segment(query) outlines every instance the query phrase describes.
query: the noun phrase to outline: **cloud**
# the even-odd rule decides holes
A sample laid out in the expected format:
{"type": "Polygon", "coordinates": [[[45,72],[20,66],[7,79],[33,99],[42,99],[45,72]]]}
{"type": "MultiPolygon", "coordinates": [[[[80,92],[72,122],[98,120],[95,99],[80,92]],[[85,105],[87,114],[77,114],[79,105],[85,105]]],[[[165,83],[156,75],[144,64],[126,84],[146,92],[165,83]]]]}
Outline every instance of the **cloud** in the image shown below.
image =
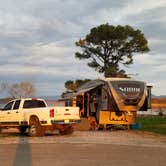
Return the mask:
{"type": "Polygon", "coordinates": [[[26,1],[18,0],[13,1],[9,0],[1,1],[0,12],[0,74],[2,82],[6,81],[10,83],[14,82],[25,81],[23,80],[31,81],[36,85],[38,95],[49,95],[60,94],[64,89],[64,82],[69,79],[94,78],[101,77],[101,75],[96,73],[93,69],[87,67],[86,62],[80,61],[73,56],[77,50],[77,49],[74,43],[81,38],[85,37],[86,34],[89,33],[91,28],[107,22],[114,25],[124,25],[128,24],[143,31],[149,42],[149,46],[151,50],[148,54],[140,55],[136,55],[134,63],[131,67],[127,69],[127,73],[139,73],[137,78],[155,84],[154,93],[159,94],[166,94],[164,86],[166,82],[164,76],[166,68],[165,63],[165,55],[166,49],[165,45],[166,39],[166,4],[165,0],[149,0],[145,1],[129,0],[126,1],[122,0],[107,0],[103,1],[99,0],[84,1],[72,0],[60,1],[62,0],[30,0],[26,1]]]}
{"type": "Polygon", "coordinates": [[[134,63],[135,62],[131,67],[126,69],[128,74],[134,74],[138,73],[138,75],[134,76],[133,76],[136,80],[140,80],[144,81],[153,86],[152,92],[157,95],[165,95],[166,93],[164,86],[166,84],[166,80],[165,79],[164,74],[166,70],[166,64],[165,66],[166,57],[163,56],[163,54],[159,54],[154,56],[150,54],[145,54],[143,55],[136,55],[134,59],[134,63]],[[162,88],[162,92],[161,90],[162,88]]]}
{"type": "MultiPolygon", "coordinates": [[[[145,0],[140,0],[138,4],[138,1],[136,0],[132,0],[134,1],[128,1],[127,5],[122,9],[120,14],[121,14],[122,17],[127,17],[135,15],[138,15],[146,12],[150,10],[156,9],[157,8],[162,7],[166,5],[166,2],[163,0],[159,0],[157,1],[153,0],[149,0],[143,1],[145,0]]],[[[159,12],[158,10],[157,12],[159,12]]]]}

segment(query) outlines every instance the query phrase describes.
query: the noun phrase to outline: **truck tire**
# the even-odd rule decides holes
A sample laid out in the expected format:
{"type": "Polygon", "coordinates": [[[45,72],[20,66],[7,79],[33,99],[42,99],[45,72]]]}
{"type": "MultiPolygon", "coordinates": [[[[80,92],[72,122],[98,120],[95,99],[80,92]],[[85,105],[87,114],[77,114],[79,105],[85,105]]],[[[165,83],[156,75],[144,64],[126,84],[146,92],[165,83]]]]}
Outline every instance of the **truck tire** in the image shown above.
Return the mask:
{"type": "Polygon", "coordinates": [[[30,125],[29,128],[29,135],[32,137],[37,137],[44,136],[44,131],[40,123],[38,118],[34,116],[33,115],[30,119],[29,124],[30,125]]]}
{"type": "Polygon", "coordinates": [[[24,126],[20,126],[22,127],[19,127],[19,130],[21,134],[25,134],[25,133],[27,129],[28,128],[24,126]]]}

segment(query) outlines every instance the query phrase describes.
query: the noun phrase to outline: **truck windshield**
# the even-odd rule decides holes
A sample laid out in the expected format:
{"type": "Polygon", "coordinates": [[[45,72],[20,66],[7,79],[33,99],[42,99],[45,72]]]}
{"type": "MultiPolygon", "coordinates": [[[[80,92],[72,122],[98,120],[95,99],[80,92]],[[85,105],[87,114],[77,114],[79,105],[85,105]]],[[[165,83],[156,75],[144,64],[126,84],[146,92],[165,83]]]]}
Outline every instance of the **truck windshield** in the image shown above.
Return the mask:
{"type": "Polygon", "coordinates": [[[45,105],[44,101],[38,100],[26,100],[24,103],[23,108],[33,108],[46,107],[46,103],[45,105]]]}

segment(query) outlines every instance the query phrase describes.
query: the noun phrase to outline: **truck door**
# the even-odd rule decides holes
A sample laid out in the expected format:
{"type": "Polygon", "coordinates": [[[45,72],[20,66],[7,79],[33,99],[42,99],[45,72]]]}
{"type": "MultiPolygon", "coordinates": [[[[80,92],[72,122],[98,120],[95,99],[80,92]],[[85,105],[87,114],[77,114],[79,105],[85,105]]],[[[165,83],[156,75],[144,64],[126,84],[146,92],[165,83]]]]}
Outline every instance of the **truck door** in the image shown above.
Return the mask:
{"type": "Polygon", "coordinates": [[[21,100],[16,100],[13,105],[13,109],[11,111],[11,120],[13,124],[19,124],[19,122],[21,119],[20,120],[21,116],[21,110],[19,108],[21,100]]]}
{"type": "Polygon", "coordinates": [[[3,124],[12,122],[11,121],[11,112],[13,107],[14,101],[12,101],[8,103],[4,106],[3,110],[0,111],[0,122],[3,124]]]}

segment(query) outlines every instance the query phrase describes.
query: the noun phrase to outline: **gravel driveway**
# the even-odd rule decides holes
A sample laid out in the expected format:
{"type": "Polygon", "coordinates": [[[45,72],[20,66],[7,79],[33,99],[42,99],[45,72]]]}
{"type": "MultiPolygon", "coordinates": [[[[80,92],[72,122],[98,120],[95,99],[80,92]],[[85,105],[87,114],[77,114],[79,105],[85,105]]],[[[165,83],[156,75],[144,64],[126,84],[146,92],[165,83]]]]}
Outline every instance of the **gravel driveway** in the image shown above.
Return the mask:
{"type": "Polygon", "coordinates": [[[155,135],[150,133],[133,131],[125,131],[127,130],[121,131],[111,131],[113,132],[107,131],[76,131],[73,133],[74,134],[61,136],[62,135],[49,135],[42,137],[38,137],[20,136],[20,134],[16,131],[18,130],[11,130],[3,133],[5,134],[1,134],[0,139],[0,144],[19,144],[28,142],[29,143],[80,143],[101,144],[106,144],[125,145],[138,146],[155,147],[159,147],[166,148],[166,138],[165,136],[155,135]]]}
{"type": "Polygon", "coordinates": [[[16,131],[13,130],[9,132],[7,131],[0,135],[0,165],[7,166],[53,166],[51,165],[60,166],[115,166],[150,166],[165,166],[166,160],[166,137],[152,134],[132,131],[111,131],[113,132],[105,131],[81,131],[76,131],[71,135],[64,136],[56,135],[51,135],[43,137],[38,137],[34,138],[26,136],[22,136],[16,131]]]}

